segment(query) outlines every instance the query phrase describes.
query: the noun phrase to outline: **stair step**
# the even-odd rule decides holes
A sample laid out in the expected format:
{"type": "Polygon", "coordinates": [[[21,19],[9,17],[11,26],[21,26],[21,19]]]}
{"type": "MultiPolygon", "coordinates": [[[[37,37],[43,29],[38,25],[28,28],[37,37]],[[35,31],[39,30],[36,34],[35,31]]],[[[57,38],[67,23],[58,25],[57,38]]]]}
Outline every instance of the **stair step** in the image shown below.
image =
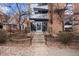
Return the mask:
{"type": "Polygon", "coordinates": [[[45,43],[44,37],[43,33],[36,33],[38,32],[34,33],[34,34],[32,43],[36,44],[34,43],[39,44],[45,43]]]}

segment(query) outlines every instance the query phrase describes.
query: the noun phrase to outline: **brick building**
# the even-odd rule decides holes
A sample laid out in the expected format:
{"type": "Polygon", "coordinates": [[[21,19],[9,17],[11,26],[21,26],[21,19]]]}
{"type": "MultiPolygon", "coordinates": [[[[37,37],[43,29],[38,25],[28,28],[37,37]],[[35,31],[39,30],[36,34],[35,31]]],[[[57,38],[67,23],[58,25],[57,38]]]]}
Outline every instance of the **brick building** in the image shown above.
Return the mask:
{"type": "MultiPolygon", "coordinates": [[[[0,15],[0,22],[3,26],[3,30],[10,31],[10,30],[13,31],[18,31],[19,29],[19,14],[17,13],[13,15],[8,16],[1,12],[0,15]],[[6,18],[7,17],[9,18],[6,18]]],[[[21,18],[22,19],[21,22],[22,23],[21,26],[21,30],[25,30],[25,29],[28,25],[29,22],[30,24],[29,20],[26,15],[21,18]]]]}
{"type": "MultiPolygon", "coordinates": [[[[31,13],[29,17],[31,18],[28,18],[25,16],[22,18],[26,19],[21,27],[21,29],[25,29],[25,27],[29,26],[27,24],[29,23],[30,26],[28,27],[32,27],[30,29],[31,31],[40,32],[48,31],[54,34],[56,34],[60,32],[61,31],[73,31],[71,30],[79,32],[79,26],[78,28],[79,24],[78,25],[79,21],[79,4],[77,3],[40,3],[32,4],[31,2],[30,7],[31,10],[30,11],[31,13]]],[[[13,20],[10,22],[8,23],[14,24],[13,28],[17,26],[18,29],[18,14],[13,15],[15,16],[10,16],[12,17],[8,20],[13,20]]],[[[3,19],[5,19],[4,15],[3,17],[1,12],[0,17],[0,21],[3,19]]],[[[4,26],[7,28],[9,27],[4,26]]]]}
{"type": "MultiPolygon", "coordinates": [[[[37,23],[35,22],[34,24],[41,23],[40,22],[42,16],[42,21],[43,19],[42,23],[43,21],[44,23],[45,19],[43,16],[43,15],[48,18],[46,18],[47,19],[46,23],[48,24],[44,26],[47,26],[47,30],[45,31],[48,31],[54,34],[56,34],[60,32],[61,31],[77,31],[78,33],[79,30],[78,25],[79,27],[78,23],[79,23],[78,19],[79,17],[78,18],[79,14],[78,16],[79,12],[78,11],[79,7],[77,3],[49,3],[44,5],[44,3],[41,3],[37,4],[31,4],[31,8],[32,14],[31,16],[33,16],[29,19],[31,20],[35,20],[32,22],[36,21],[37,20],[39,21],[37,23]],[[45,15],[43,14],[47,14],[47,16],[45,15]],[[46,8],[44,7],[47,6],[46,8]],[[34,16],[36,17],[33,17],[34,16]]],[[[37,29],[37,27],[39,26],[35,25],[37,29]]],[[[41,27],[42,29],[42,26],[41,27]]]]}
{"type": "Polygon", "coordinates": [[[73,6],[74,18],[74,30],[77,32],[79,32],[79,3],[74,3],[73,6]]]}
{"type": "Polygon", "coordinates": [[[31,3],[30,6],[31,14],[30,15],[30,19],[32,23],[31,24],[31,31],[38,32],[43,32],[47,31],[47,27],[48,19],[48,4],[46,3],[31,3]]]}
{"type": "Polygon", "coordinates": [[[52,29],[53,34],[59,33],[61,31],[74,31],[79,32],[79,26],[78,28],[79,24],[79,4],[77,3],[49,3],[48,6],[49,6],[49,10],[48,14],[49,18],[49,24],[52,29]]]}

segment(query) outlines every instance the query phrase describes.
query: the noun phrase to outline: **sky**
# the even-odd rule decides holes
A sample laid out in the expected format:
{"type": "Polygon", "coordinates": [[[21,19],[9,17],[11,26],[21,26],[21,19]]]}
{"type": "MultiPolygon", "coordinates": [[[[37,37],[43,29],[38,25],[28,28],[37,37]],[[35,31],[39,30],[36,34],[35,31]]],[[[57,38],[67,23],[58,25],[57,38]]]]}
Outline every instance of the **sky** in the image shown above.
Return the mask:
{"type": "MultiPolygon", "coordinates": [[[[6,14],[10,15],[11,14],[15,14],[18,10],[16,3],[0,3],[0,11],[1,11],[6,14]]],[[[28,11],[29,5],[29,3],[17,3],[21,12],[24,11],[28,11]]],[[[72,4],[68,4],[69,6],[69,10],[72,10],[72,4]]],[[[73,13],[71,12],[67,10],[68,11],[64,11],[68,14],[73,13]]]]}
{"type": "MultiPolygon", "coordinates": [[[[13,14],[17,12],[18,10],[16,3],[0,3],[0,11],[1,11],[6,14],[13,14]]],[[[28,4],[26,3],[17,3],[19,7],[20,11],[27,11],[28,9],[28,4]]]]}

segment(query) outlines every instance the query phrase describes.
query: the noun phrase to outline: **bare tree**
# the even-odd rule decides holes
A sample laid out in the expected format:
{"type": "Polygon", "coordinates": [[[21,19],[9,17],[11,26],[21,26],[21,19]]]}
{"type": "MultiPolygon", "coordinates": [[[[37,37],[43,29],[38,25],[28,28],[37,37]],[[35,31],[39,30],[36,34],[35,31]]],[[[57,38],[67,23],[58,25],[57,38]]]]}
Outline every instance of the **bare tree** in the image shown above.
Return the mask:
{"type": "Polygon", "coordinates": [[[65,6],[62,8],[60,8],[58,3],[57,2],[57,7],[54,11],[56,14],[57,12],[58,17],[59,15],[58,19],[62,24],[62,29],[64,32],[64,13],[66,9],[65,6]]]}
{"type": "Polygon", "coordinates": [[[23,20],[22,17],[26,15],[28,15],[28,11],[21,11],[19,7],[20,7],[18,3],[16,3],[17,8],[19,13],[19,29],[21,32],[21,26],[25,21],[26,19],[23,20]]]}
{"type": "MultiPolygon", "coordinates": [[[[26,19],[24,17],[25,15],[28,15],[28,11],[24,10],[24,11],[20,9],[22,9],[20,4],[17,3],[15,4],[17,9],[16,14],[18,11],[17,19],[18,17],[18,21],[19,29],[21,32],[21,27],[25,21],[26,19]],[[24,19],[23,20],[23,18],[24,18],[24,19]]],[[[13,11],[14,11],[14,7],[13,7],[9,5],[8,7],[13,11]]],[[[23,6],[26,7],[26,5],[23,6]]],[[[28,16],[26,16],[26,17],[27,17],[28,16]]]]}

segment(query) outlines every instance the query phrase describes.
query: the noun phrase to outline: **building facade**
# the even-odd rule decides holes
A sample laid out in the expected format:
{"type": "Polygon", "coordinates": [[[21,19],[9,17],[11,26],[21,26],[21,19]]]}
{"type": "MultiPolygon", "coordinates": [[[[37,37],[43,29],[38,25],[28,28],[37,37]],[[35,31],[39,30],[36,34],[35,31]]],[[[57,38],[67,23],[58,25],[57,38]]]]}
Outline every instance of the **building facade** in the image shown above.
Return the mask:
{"type": "MultiPolygon", "coordinates": [[[[52,34],[56,34],[62,31],[74,31],[79,32],[79,4],[77,3],[32,3],[29,5],[30,11],[29,9],[30,13],[29,18],[26,17],[28,16],[24,16],[22,19],[23,25],[22,23],[21,29],[23,30],[27,27],[29,26],[31,28],[29,30],[36,32],[47,32],[48,31],[52,33],[52,34]]],[[[18,28],[19,25],[18,24],[19,15],[18,14],[14,14],[16,15],[10,17],[9,22],[10,20],[9,24],[15,24],[11,26],[14,28],[12,29],[18,28]]],[[[0,22],[2,22],[2,18],[4,21],[5,17],[5,15],[4,17],[2,13],[0,15],[0,22]]],[[[5,28],[10,29],[5,25],[4,25],[4,29],[7,29],[5,28]]]]}
{"type": "Polygon", "coordinates": [[[30,8],[31,12],[30,16],[31,24],[31,31],[38,32],[42,32],[47,31],[47,27],[48,19],[48,4],[46,3],[37,3],[33,4],[30,4],[30,8]]]}
{"type": "Polygon", "coordinates": [[[78,11],[79,7],[78,5],[79,5],[78,3],[50,3],[52,4],[48,4],[49,8],[49,13],[48,11],[49,15],[49,25],[50,25],[52,29],[52,33],[55,34],[56,34],[62,31],[74,31],[79,32],[79,26],[78,28],[79,24],[79,9],[78,11]]]}
{"type": "Polygon", "coordinates": [[[78,23],[78,17],[79,19],[78,14],[78,7],[79,9],[78,4],[74,3],[47,3],[49,4],[45,3],[37,3],[35,4],[30,4],[31,13],[30,17],[31,23],[32,21],[31,30],[34,31],[38,31],[43,32],[44,31],[48,31],[55,34],[60,32],[63,31],[79,31],[79,28],[76,26],[79,26],[78,23]],[[45,29],[43,23],[45,23],[45,27],[46,27],[45,29]]]}

